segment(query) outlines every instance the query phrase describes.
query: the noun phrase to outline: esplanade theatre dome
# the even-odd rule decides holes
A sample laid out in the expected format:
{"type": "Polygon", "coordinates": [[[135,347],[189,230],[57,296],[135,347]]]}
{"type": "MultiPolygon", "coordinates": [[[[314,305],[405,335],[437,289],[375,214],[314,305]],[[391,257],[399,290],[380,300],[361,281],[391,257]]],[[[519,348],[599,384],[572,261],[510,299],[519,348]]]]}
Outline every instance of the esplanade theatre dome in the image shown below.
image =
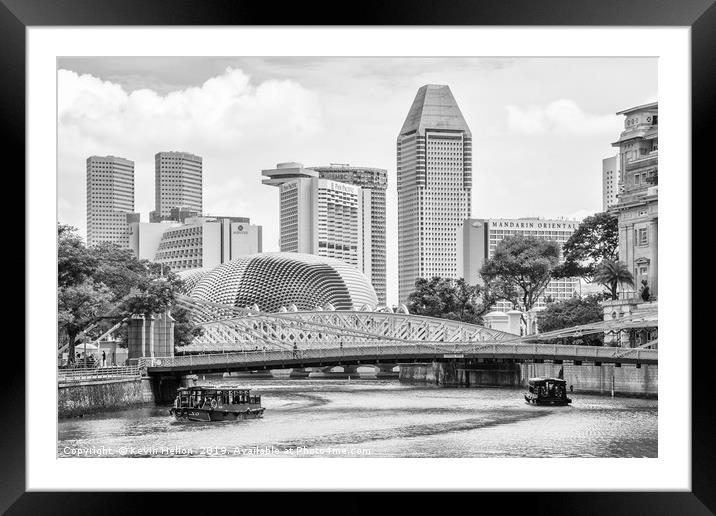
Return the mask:
{"type": "Polygon", "coordinates": [[[375,309],[377,302],[377,296],[371,284],[364,274],[355,267],[340,260],[309,254],[285,252],[254,254],[238,258],[212,269],[194,270],[179,273],[186,281],[187,294],[196,299],[209,302],[244,307],[257,305],[261,311],[277,312],[294,305],[301,311],[309,311],[318,308],[332,307],[337,310],[361,310],[366,304],[375,309]]]}

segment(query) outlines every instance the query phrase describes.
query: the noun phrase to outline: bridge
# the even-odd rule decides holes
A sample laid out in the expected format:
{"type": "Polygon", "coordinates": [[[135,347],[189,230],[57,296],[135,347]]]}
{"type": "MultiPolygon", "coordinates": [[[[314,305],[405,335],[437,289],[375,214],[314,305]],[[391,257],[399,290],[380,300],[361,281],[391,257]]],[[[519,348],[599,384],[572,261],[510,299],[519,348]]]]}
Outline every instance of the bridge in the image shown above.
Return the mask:
{"type": "Polygon", "coordinates": [[[176,356],[140,358],[140,365],[150,374],[189,374],[369,364],[387,364],[443,361],[453,359],[478,362],[506,361],[515,362],[571,361],[576,364],[658,364],[658,351],[650,348],[652,344],[631,348],[575,345],[554,343],[563,337],[607,331],[611,328],[654,327],[656,320],[631,318],[612,322],[600,322],[541,335],[523,337],[473,324],[401,313],[358,311],[326,311],[266,313],[253,308],[241,308],[198,301],[182,295],[178,304],[190,311],[192,319],[204,329],[204,333],[188,345],[178,348],[176,356]]]}

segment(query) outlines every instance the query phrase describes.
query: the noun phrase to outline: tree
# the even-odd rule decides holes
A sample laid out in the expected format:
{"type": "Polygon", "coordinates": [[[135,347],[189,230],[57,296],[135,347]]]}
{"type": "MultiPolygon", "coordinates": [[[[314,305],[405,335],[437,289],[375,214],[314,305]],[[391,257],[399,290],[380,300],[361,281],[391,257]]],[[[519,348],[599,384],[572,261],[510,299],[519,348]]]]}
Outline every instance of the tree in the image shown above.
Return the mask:
{"type": "MultiPolygon", "coordinates": [[[[172,310],[175,315],[175,341],[181,345],[189,343],[193,337],[201,334],[202,330],[191,323],[187,313],[176,307],[176,293],[182,290],[183,282],[179,276],[166,267],[143,260],[136,259],[131,251],[110,243],[103,243],[87,248],[72,226],[58,224],[58,334],[68,339],[70,348],[69,359],[74,362],[74,344],[82,331],[88,337],[96,337],[123,319],[133,314],[149,314],[172,310]]],[[[126,328],[122,327],[116,331],[121,338],[126,338],[126,328]]]]}
{"type": "Polygon", "coordinates": [[[564,244],[562,249],[564,259],[563,263],[556,267],[551,275],[556,278],[581,277],[588,280],[592,279],[600,263],[605,260],[617,260],[618,254],[618,219],[605,212],[601,212],[585,218],[576,230],[564,244]]]}
{"type": "Polygon", "coordinates": [[[559,263],[560,247],[556,242],[544,240],[536,237],[516,235],[504,239],[497,246],[493,257],[484,263],[480,273],[496,299],[504,299],[520,306],[525,311],[530,311],[546,288],[551,278],[551,271],[559,263]]]}
{"type": "Polygon", "coordinates": [[[647,302],[651,300],[650,288],[646,279],[642,279],[641,282],[642,286],[640,290],[640,295],[643,301],[647,302]]]}
{"type": "Polygon", "coordinates": [[[476,324],[481,323],[481,317],[495,301],[480,285],[469,285],[463,278],[457,279],[443,278],[437,276],[429,279],[418,278],[415,283],[415,290],[409,294],[407,305],[410,312],[415,314],[461,321],[476,324]]]}
{"type": "Polygon", "coordinates": [[[184,346],[190,344],[195,337],[198,337],[204,334],[204,330],[202,327],[194,325],[189,318],[189,313],[186,309],[180,308],[176,308],[171,312],[174,319],[174,324],[175,346],[184,346]]]}
{"type": "Polygon", "coordinates": [[[632,274],[623,262],[611,260],[604,260],[597,269],[593,279],[593,281],[606,286],[609,290],[612,300],[618,300],[618,295],[617,290],[619,286],[624,285],[634,287],[634,279],[632,274]]]}
{"type": "Polygon", "coordinates": [[[68,355],[70,362],[75,362],[75,343],[78,335],[88,326],[97,322],[100,317],[111,308],[112,292],[105,286],[96,284],[89,280],[82,283],[58,288],[58,330],[66,335],[68,339],[68,355]]]}
{"type": "MultiPolygon", "coordinates": [[[[603,321],[603,309],[600,303],[603,296],[597,294],[583,297],[574,297],[561,301],[548,304],[545,310],[541,311],[538,316],[540,331],[548,332],[596,322],[603,321]]],[[[580,337],[566,337],[572,344],[579,340],[586,345],[603,345],[603,332],[595,334],[587,335],[580,337]]]]}
{"type": "Polygon", "coordinates": [[[79,285],[92,276],[97,266],[97,261],[96,257],[89,253],[82,240],[76,233],[76,228],[58,223],[58,285],[60,288],[72,285],[79,285]]]}

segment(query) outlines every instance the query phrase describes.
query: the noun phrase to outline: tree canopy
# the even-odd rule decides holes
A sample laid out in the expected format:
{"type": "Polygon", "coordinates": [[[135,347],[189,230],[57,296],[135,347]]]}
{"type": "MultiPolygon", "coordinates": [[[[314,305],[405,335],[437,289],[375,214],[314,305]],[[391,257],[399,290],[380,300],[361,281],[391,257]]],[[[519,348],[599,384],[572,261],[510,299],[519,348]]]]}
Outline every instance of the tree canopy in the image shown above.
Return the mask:
{"type": "MultiPolygon", "coordinates": [[[[194,336],[201,335],[201,329],[190,323],[187,312],[175,306],[175,295],[183,286],[182,280],[168,268],[146,261],[135,258],[131,251],[110,243],[103,243],[87,248],[74,227],[58,224],[58,331],[60,338],[69,344],[69,359],[74,362],[74,345],[81,332],[87,332],[86,338],[97,337],[105,330],[130,315],[160,313],[170,309],[175,320],[175,344],[180,346],[190,343],[194,336]]],[[[120,338],[126,337],[126,327],[118,330],[120,338]]]]}
{"type": "MultiPolygon", "coordinates": [[[[604,296],[597,294],[581,297],[575,297],[548,304],[545,310],[539,312],[538,319],[539,328],[541,332],[548,332],[601,321],[603,320],[603,309],[600,303],[604,296]]],[[[574,344],[603,345],[603,333],[595,334],[585,335],[581,337],[568,337],[567,340],[574,344]]]]}
{"type": "Polygon", "coordinates": [[[618,300],[618,288],[623,285],[634,287],[634,278],[627,265],[619,261],[609,260],[605,260],[599,266],[596,271],[593,281],[606,286],[609,290],[612,300],[618,300]]]}
{"type": "Polygon", "coordinates": [[[449,279],[435,276],[429,279],[418,278],[415,283],[415,290],[409,294],[407,306],[410,312],[415,314],[461,321],[476,324],[481,323],[481,317],[495,301],[480,285],[470,285],[463,279],[449,279]]]}
{"type": "Polygon", "coordinates": [[[525,311],[529,311],[540,298],[552,277],[551,272],[558,263],[560,255],[560,246],[555,242],[542,239],[532,236],[515,235],[506,238],[497,245],[493,257],[485,262],[480,272],[488,287],[496,299],[505,299],[519,306],[525,311]]]}
{"type": "Polygon", "coordinates": [[[601,212],[585,218],[576,230],[564,244],[562,249],[564,259],[563,263],[555,267],[552,275],[557,278],[580,277],[590,280],[594,277],[598,266],[605,260],[616,260],[618,255],[618,219],[605,212],[601,212]]]}

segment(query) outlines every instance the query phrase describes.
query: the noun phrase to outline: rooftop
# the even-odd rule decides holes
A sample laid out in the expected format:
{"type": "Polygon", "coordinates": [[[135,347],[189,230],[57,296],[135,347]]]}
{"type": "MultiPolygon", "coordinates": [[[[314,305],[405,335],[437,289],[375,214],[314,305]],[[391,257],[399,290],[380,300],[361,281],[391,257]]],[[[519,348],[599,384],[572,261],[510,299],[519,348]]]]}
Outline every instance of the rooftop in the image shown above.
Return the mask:
{"type": "Polygon", "coordinates": [[[419,89],[400,132],[401,135],[407,134],[416,131],[420,134],[424,134],[425,130],[430,129],[464,131],[469,138],[471,133],[465,120],[449,87],[445,85],[428,84],[419,89]]]}

